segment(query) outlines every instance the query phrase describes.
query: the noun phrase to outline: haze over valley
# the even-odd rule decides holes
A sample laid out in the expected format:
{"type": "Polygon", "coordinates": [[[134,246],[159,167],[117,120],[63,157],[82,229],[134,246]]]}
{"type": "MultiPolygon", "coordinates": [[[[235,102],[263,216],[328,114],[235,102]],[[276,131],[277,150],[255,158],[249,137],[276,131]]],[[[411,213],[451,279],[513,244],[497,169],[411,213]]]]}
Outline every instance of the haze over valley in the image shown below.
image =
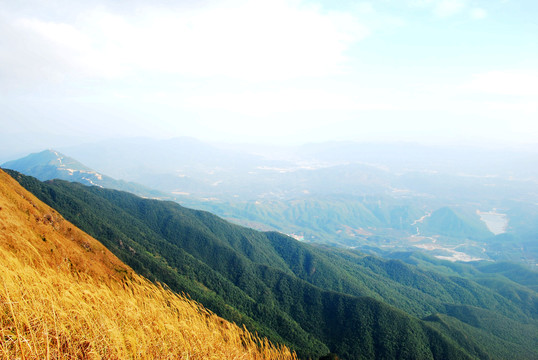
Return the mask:
{"type": "Polygon", "coordinates": [[[454,261],[499,260],[518,261],[535,268],[537,263],[536,228],[538,208],[536,153],[511,150],[495,151],[473,148],[446,148],[403,143],[385,145],[343,142],[307,145],[298,147],[248,148],[209,144],[190,138],[158,140],[140,138],[102,142],[61,149],[66,153],[75,155],[72,159],[56,151],[45,151],[17,161],[7,162],[3,166],[46,180],[58,178],[129,191],[148,197],[172,200],[189,207],[210,211],[233,222],[262,230],[276,230],[301,241],[357,249],[384,256],[397,251],[421,251],[438,258],[454,261]]]}

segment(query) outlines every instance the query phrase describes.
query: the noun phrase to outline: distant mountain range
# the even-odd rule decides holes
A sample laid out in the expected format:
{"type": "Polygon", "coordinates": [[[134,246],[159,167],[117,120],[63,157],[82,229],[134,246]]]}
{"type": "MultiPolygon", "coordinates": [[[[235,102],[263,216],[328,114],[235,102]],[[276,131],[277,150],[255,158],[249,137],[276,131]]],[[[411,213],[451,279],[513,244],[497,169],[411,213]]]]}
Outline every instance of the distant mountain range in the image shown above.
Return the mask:
{"type": "MultiPolygon", "coordinates": [[[[469,261],[483,259],[521,261],[532,266],[538,266],[538,247],[533,240],[538,234],[538,200],[535,190],[538,183],[531,173],[518,170],[493,176],[440,172],[457,166],[458,149],[454,155],[434,148],[399,144],[383,148],[368,144],[338,143],[304,146],[294,151],[237,148],[209,145],[188,137],[163,141],[136,139],[88,144],[68,149],[92,164],[96,171],[56,151],[49,150],[5,163],[2,167],[14,169],[43,180],[56,178],[131,192],[144,197],[172,200],[188,207],[210,211],[233,222],[263,230],[276,230],[306,242],[322,243],[355,248],[381,255],[388,251],[419,250],[445,259],[469,261]],[[497,208],[506,223],[497,226],[495,236],[487,227],[479,213],[490,212],[497,208]],[[444,159],[451,158],[449,167],[435,162],[435,156],[444,159]],[[118,177],[131,181],[116,180],[108,176],[108,170],[118,177]],[[419,171],[417,159],[424,160],[423,170],[419,171]],[[417,158],[410,162],[411,153],[417,158]]],[[[482,164],[475,174],[481,174],[492,165],[482,164]]],[[[485,156],[485,152],[475,152],[470,157],[485,156]]],[[[526,158],[521,154],[516,158],[522,161],[526,158]]]]}

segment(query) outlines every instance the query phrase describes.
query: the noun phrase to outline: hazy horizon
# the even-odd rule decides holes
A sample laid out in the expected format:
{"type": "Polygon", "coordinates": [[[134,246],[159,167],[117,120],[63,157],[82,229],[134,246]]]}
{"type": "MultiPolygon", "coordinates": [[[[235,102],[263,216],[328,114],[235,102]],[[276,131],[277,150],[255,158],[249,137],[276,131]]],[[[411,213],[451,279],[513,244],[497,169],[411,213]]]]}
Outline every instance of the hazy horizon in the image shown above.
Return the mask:
{"type": "Polygon", "coordinates": [[[410,0],[399,2],[343,2],[286,0],[255,2],[236,0],[194,2],[138,1],[127,4],[104,0],[88,3],[59,0],[44,3],[32,0],[0,4],[0,107],[2,151],[21,142],[44,143],[47,147],[114,138],[143,136],[160,139],[187,136],[207,142],[294,145],[332,141],[391,142],[498,147],[536,146],[538,129],[538,49],[534,36],[538,31],[534,16],[538,9],[538,3],[527,1],[410,0]]]}
{"type": "Polygon", "coordinates": [[[5,134],[0,134],[0,163],[18,159],[33,153],[38,153],[48,149],[63,152],[69,157],[69,149],[84,146],[93,147],[101,143],[108,144],[115,142],[165,142],[187,138],[211,146],[224,149],[228,148],[266,155],[270,155],[272,151],[291,151],[304,147],[337,144],[343,145],[347,144],[368,146],[403,147],[421,148],[442,151],[459,150],[455,152],[466,150],[475,150],[485,155],[487,151],[498,152],[507,151],[506,156],[519,153],[533,155],[538,153],[538,142],[517,144],[503,143],[480,143],[476,142],[470,143],[462,141],[449,143],[429,142],[398,140],[362,140],[335,140],[315,141],[299,143],[266,143],[242,141],[205,140],[190,136],[157,137],[139,136],[115,137],[65,137],[58,135],[46,135],[34,133],[20,133],[20,136],[12,135],[5,138],[5,134]]]}

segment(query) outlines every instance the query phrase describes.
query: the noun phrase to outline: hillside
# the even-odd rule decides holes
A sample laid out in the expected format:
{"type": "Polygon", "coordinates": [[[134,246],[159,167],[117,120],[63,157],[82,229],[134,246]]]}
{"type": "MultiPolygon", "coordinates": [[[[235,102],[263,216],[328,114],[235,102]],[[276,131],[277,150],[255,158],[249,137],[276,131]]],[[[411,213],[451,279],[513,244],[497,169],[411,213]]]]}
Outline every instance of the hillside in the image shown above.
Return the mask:
{"type": "Polygon", "coordinates": [[[96,359],[100,358],[143,359],[169,358],[180,359],[294,359],[294,355],[285,348],[277,347],[218,317],[195,302],[149,282],[136,274],[96,240],[77,228],[24,189],[4,172],[0,170],[0,277],[2,284],[0,292],[0,330],[2,334],[0,349],[3,358],[32,358],[39,359],[62,358],[96,359]]]}
{"type": "MultiPolygon", "coordinates": [[[[495,313],[512,320],[518,330],[528,334],[524,348],[531,352],[521,352],[521,343],[507,341],[508,346],[523,359],[534,358],[538,342],[531,329],[536,329],[534,301],[521,305],[474,280],[422,269],[393,260],[385,260],[350,251],[312,247],[277,233],[261,233],[230,224],[208,213],[182,208],[178,204],[138,198],[130,194],[60,181],[42,183],[32,178],[13,173],[16,179],[46,202],[52,204],[68,218],[97,238],[134,269],[151,279],[164,282],[176,292],[186,292],[221,316],[245,325],[276,342],[283,342],[304,355],[319,356],[330,351],[339,353],[343,358],[443,358],[449,353],[452,358],[496,358],[488,343],[498,335],[474,339],[468,327],[463,330],[468,332],[456,337],[441,332],[426,318],[435,312],[449,315],[453,305],[463,305],[484,310],[473,315],[481,317],[495,313]],[[460,343],[461,336],[471,339],[460,343]]],[[[490,334],[491,330],[480,322],[475,324],[480,330],[490,334]]],[[[508,284],[505,293],[516,288],[508,284]]]]}
{"type": "Polygon", "coordinates": [[[442,207],[431,213],[431,215],[424,220],[420,227],[421,232],[432,235],[438,234],[448,236],[475,239],[483,239],[493,236],[484,223],[480,221],[479,217],[475,214],[465,214],[461,211],[447,207],[442,207]]]}
{"type": "Polygon", "coordinates": [[[400,237],[407,237],[416,231],[416,227],[412,225],[413,221],[423,216],[424,212],[419,205],[409,200],[402,201],[385,196],[373,196],[369,197],[346,195],[307,195],[291,200],[260,200],[253,202],[244,201],[226,202],[213,201],[209,202],[190,201],[186,199],[181,199],[181,204],[185,206],[209,211],[225,218],[241,224],[251,225],[258,228],[276,230],[287,234],[300,235],[304,241],[314,243],[332,243],[338,245],[355,246],[359,245],[381,233],[394,236],[395,232],[400,237]]]}

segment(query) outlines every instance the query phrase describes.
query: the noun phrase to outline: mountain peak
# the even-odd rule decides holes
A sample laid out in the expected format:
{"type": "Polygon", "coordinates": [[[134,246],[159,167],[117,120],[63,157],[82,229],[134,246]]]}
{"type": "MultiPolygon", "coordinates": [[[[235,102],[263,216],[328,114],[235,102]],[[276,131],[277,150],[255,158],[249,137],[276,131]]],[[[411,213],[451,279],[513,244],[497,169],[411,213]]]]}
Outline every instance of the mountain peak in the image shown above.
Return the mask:
{"type": "Polygon", "coordinates": [[[77,182],[89,186],[94,186],[132,192],[140,196],[154,198],[166,198],[170,195],[154,190],[150,189],[138,184],[115,179],[98,172],[90,168],[76,160],[53,149],[49,149],[39,152],[30,154],[20,159],[7,162],[1,165],[2,168],[13,170],[36,178],[42,181],[57,179],[65,180],[71,182],[77,182]]]}
{"type": "Polygon", "coordinates": [[[61,153],[53,149],[48,149],[40,152],[30,154],[20,159],[9,161],[3,164],[2,167],[19,171],[24,173],[32,169],[39,167],[51,167],[62,168],[68,171],[79,171],[92,172],[94,171],[76,160],[61,153]]]}
{"type": "Polygon", "coordinates": [[[84,165],[76,160],[61,153],[53,149],[49,149],[39,152],[30,154],[25,157],[2,164],[3,168],[15,170],[19,172],[33,176],[42,181],[54,179],[59,179],[78,182],[82,183],[86,185],[103,186],[100,182],[103,181],[103,175],[84,165]]]}

